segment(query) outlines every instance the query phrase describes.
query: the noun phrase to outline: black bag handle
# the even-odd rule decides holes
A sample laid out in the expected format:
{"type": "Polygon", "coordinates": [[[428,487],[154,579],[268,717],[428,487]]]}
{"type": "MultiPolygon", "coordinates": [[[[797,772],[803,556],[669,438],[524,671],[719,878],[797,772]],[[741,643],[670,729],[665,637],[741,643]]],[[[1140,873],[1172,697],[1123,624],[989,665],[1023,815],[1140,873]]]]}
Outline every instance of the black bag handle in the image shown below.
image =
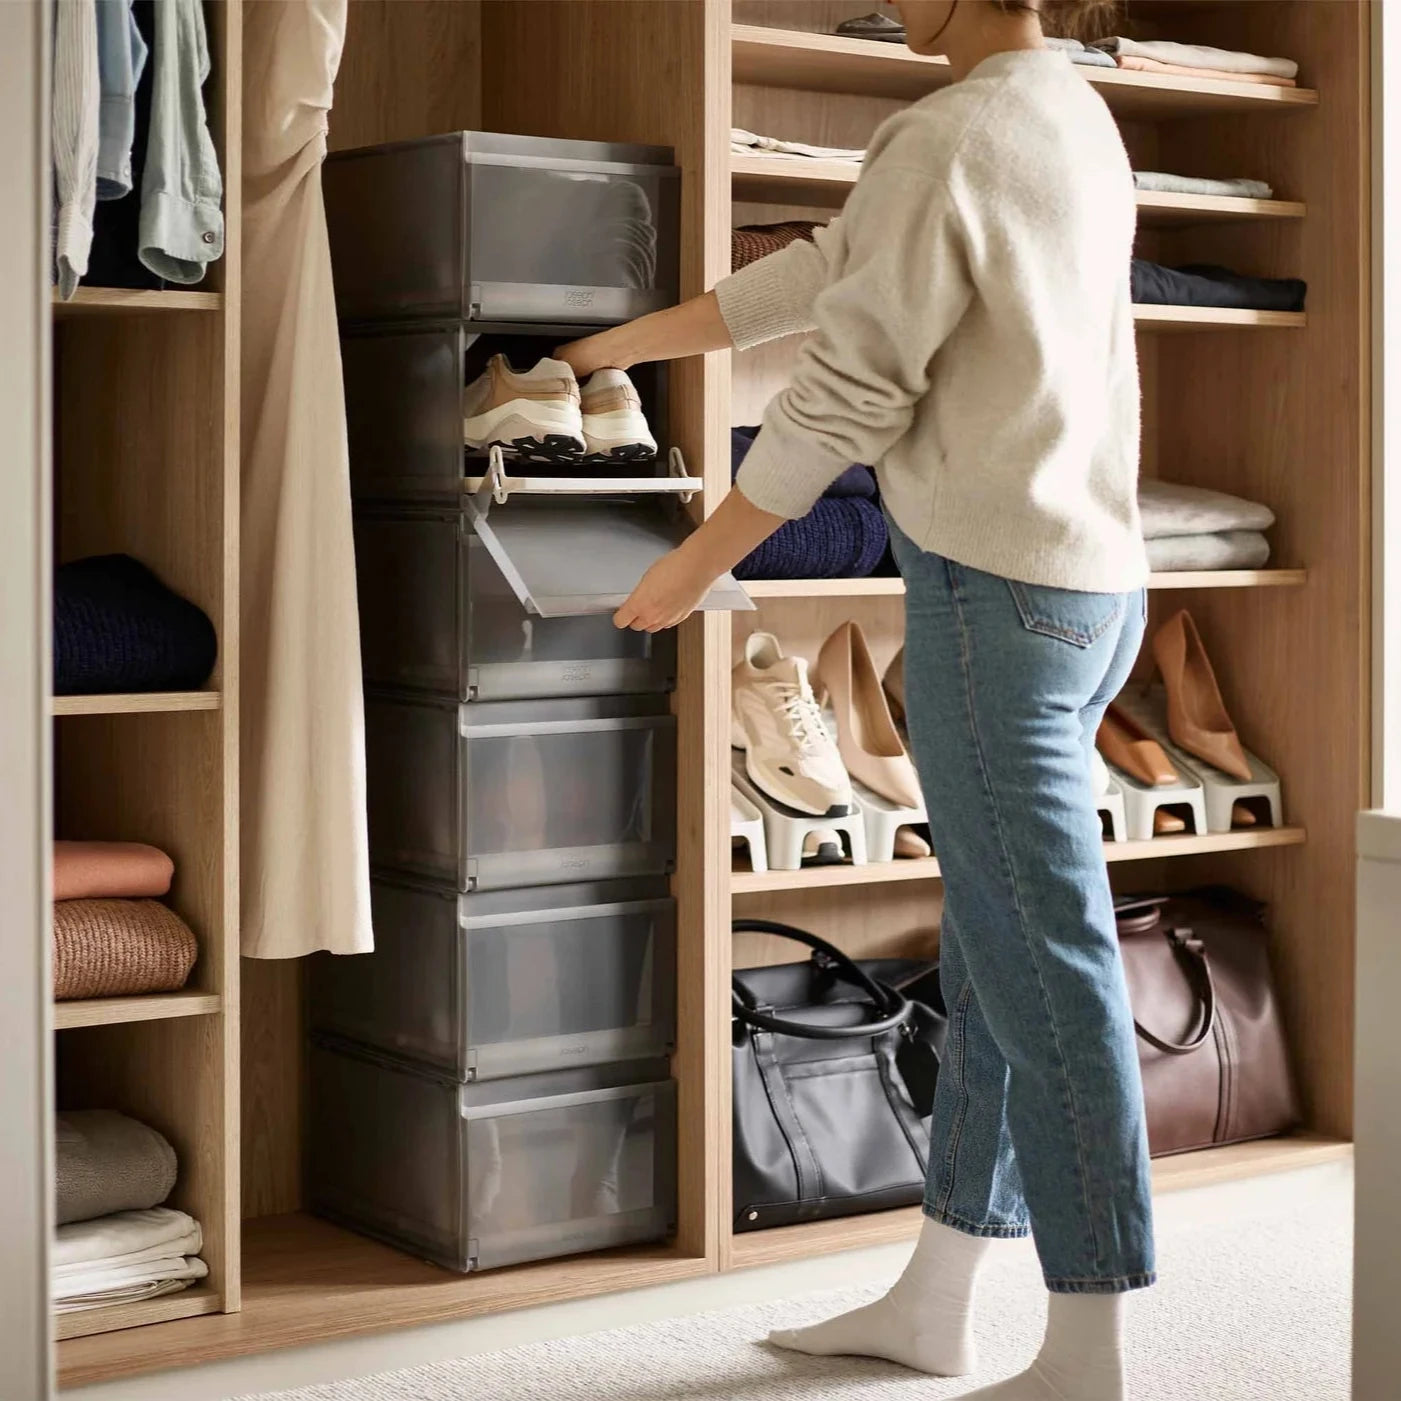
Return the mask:
{"type": "Polygon", "coordinates": [[[784,1019],[759,1010],[754,999],[737,979],[732,980],[732,1012],[735,1018],[753,1028],[806,1039],[829,1040],[868,1038],[889,1032],[905,1024],[912,1014],[913,1004],[895,989],[870,977],[843,951],[820,937],[790,925],[763,919],[739,919],[732,922],[732,932],[758,932],[788,939],[806,946],[819,955],[821,964],[836,976],[866,994],[878,1015],[876,1019],[845,1027],[828,1026],[784,1019]]]}
{"type": "Polygon", "coordinates": [[[1186,1055],[1198,1049],[1212,1036],[1216,1014],[1216,994],[1210,966],[1203,943],[1193,935],[1190,929],[1172,928],[1163,931],[1172,948],[1178,962],[1183,965],[1188,979],[1201,1002],[1200,1030],[1190,1041],[1179,1043],[1170,1042],[1149,1031],[1136,1018],[1134,1023],[1137,1034],[1158,1050],[1170,1055],[1186,1055]]]}

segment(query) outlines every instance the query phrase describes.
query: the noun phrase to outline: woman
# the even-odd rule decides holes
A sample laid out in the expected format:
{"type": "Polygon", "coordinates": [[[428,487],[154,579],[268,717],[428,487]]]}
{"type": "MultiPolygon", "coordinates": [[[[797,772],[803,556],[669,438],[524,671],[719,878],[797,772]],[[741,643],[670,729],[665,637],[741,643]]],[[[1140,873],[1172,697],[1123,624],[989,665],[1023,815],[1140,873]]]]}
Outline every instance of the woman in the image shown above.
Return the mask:
{"type": "MultiPolygon", "coordinates": [[[[1133,1032],[1087,759],[1104,708],[1126,679],[1144,630],[1147,566],[1136,506],[1139,398],[1128,281],[1135,212],[1129,161],[1108,109],[1062,54],[1046,48],[1033,0],[905,0],[899,6],[912,50],[947,55],[957,82],[889,119],[876,134],[843,218],[818,235],[744,268],[704,297],[562,349],[578,373],[754,343],[810,329],[791,384],[774,400],[732,491],[701,529],[649,571],[615,617],[619,626],[656,631],[686,618],[711,583],[787,519],[803,515],[847,463],[876,462],[906,593],[906,708],[945,886],[940,968],[951,1028],[934,1109],[924,1228],[909,1266],[889,1294],[869,1307],[774,1340],[803,1352],[877,1355],[944,1376],[972,1370],[970,1311],[976,1272],[992,1240],[1033,1232],[1051,1298],[1045,1343],[1030,1371],[973,1395],[995,1401],[1123,1401],[1122,1295],[1154,1281],[1148,1148],[1133,1032]]],[[[1084,13],[1092,4],[1045,0],[1042,10],[1084,13]]]]}

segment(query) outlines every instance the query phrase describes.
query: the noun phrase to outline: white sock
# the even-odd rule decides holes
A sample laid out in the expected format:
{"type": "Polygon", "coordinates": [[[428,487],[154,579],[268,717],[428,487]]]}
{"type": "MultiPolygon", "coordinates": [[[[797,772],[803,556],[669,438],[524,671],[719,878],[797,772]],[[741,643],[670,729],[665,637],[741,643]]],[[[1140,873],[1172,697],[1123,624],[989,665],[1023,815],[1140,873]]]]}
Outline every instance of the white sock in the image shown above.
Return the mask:
{"type": "Polygon", "coordinates": [[[769,1340],[776,1345],[817,1356],[848,1355],[879,1357],[937,1376],[962,1376],[974,1369],[975,1357],[971,1323],[976,1273],[990,1242],[925,1218],[915,1250],[903,1274],[887,1294],[874,1303],[807,1328],[772,1332],[769,1340]]]}
{"type": "Polygon", "coordinates": [[[1125,1294],[1051,1293],[1045,1342],[1030,1370],[998,1384],[969,1393],[963,1401],[1127,1401],[1122,1335],[1125,1294]]]}

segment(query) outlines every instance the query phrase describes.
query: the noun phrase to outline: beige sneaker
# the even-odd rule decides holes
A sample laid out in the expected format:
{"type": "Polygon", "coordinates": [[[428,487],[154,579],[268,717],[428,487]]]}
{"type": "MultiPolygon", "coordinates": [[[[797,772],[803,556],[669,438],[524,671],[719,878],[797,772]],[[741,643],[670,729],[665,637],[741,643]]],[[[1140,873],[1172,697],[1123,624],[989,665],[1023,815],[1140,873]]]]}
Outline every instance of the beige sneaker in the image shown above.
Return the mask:
{"type": "Polygon", "coordinates": [[[773,634],[756,632],[747,639],[744,658],[732,672],[732,745],[744,751],[746,775],[764,794],[781,803],[811,815],[845,815],[853,802],[850,782],[833,740],[824,725],[811,688],[804,658],[786,657],[773,634]]]}
{"type": "Polygon", "coordinates": [[[609,368],[595,371],[580,387],[582,414],[582,429],[586,444],[586,459],[593,461],[634,461],[656,458],[657,445],[642,409],[640,398],[626,372],[609,368]]]}
{"type": "Polygon", "coordinates": [[[577,462],[585,452],[580,393],[572,368],[562,361],[545,358],[523,373],[512,369],[503,355],[494,355],[481,375],[464,390],[464,442],[469,449],[481,450],[499,444],[508,458],[536,462],[577,462]]]}

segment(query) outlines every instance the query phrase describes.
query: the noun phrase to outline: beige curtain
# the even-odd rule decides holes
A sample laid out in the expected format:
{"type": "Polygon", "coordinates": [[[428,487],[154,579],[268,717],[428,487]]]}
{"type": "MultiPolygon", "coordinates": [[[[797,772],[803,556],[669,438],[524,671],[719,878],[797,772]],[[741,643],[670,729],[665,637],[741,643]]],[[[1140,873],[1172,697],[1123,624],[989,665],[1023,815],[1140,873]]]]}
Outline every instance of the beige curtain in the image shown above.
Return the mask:
{"type": "Polygon", "coordinates": [[[261,958],[297,957],[320,949],[353,954],[371,949],[363,717],[343,387],[321,180],[329,108],[345,35],[347,0],[260,0],[244,7],[241,629],[242,952],[261,958]]]}

